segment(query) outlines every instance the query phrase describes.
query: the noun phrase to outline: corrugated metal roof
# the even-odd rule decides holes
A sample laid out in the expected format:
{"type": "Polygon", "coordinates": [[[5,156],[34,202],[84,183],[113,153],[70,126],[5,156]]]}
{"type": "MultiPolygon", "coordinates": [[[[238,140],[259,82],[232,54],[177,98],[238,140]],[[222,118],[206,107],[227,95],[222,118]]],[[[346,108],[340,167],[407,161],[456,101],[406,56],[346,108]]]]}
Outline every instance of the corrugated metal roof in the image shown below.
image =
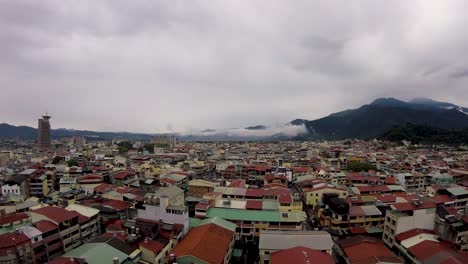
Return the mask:
{"type": "Polygon", "coordinates": [[[278,250],[301,246],[317,250],[331,250],[334,244],[330,234],[324,231],[261,231],[260,235],[259,244],[259,248],[262,249],[278,250]]]}
{"type": "Polygon", "coordinates": [[[86,260],[87,263],[92,264],[96,264],[107,263],[111,264],[114,257],[118,257],[121,264],[128,258],[128,255],[124,253],[105,243],[87,243],[64,254],[63,257],[81,258],[86,260]]]}
{"type": "Polygon", "coordinates": [[[280,221],[280,213],[276,211],[266,211],[248,210],[236,209],[214,208],[210,208],[207,213],[207,217],[219,217],[228,220],[232,220],[255,221],[273,221],[277,222],[280,221]]]}
{"type": "Polygon", "coordinates": [[[278,210],[278,201],[272,200],[264,200],[262,205],[262,209],[265,210],[278,210]]]}

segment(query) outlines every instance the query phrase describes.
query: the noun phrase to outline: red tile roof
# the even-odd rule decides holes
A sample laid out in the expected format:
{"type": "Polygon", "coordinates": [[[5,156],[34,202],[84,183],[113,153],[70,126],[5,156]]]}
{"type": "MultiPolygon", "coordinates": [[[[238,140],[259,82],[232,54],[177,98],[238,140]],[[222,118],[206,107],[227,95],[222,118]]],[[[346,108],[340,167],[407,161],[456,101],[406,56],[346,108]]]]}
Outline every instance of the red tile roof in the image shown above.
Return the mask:
{"type": "Polygon", "coordinates": [[[17,244],[18,244],[30,241],[30,239],[25,235],[21,233],[5,233],[1,235],[0,236],[0,249],[6,248],[13,247],[17,244]]]}
{"type": "Polygon", "coordinates": [[[210,206],[210,204],[205,202],[199,202],[195,207],[195,209],[208,209],[210,206]]]}
{"type": "Polygon", "coordinates": [[[40,231],[44,233],[48,232],[52,230],[58,229],[58,225],[54,224],[54,223],[48,220],[41,220],[39,221],[34,223],[33,225],[40,231]]]}
{"type": "Polygon", "coordinates": [[[69,211],[63,208],[52,206],[47,206],[31,211],[34,213],[36,213],[44,216],[57,223],[58,224],[68,220],[70,220],[74,218],[78,218],[79,214],[77,212],[73,211],[69,211]]]}
{"type": "Polygon", "coordinates": [[[292,167],[293,172],[296,173],[305,173],[310,171],[312,169],[308,167],[292,167]]]}
{"type": "Polygon", "coordinates": [[[304,264],[316,263],[325,264],[331,264],[335,263],[331,255],[315,250],[305,247],[299,246],[288,249],[280,250],[272,253],[270,258],[271,264],[281,264],[285,263],[304,264]]]}
{"type": "Polygon", "coordinates": [[[244,179],[234,179],[229,186],[230,187],[241,187],[243,188],[245,186],[246,182],[244,179]]]}
{"type": "Polygon", "coordinates": [[[103,183],[99,185],[94,188],[94,191],[98,193],[104,193],[112,190],[118,187],[117,185],[107,184],[108,183],[103,183]]]}
{"type": "Polygon", "coordinates": [[[115,179],[122,180],[126,178],[127,177],[134,176],[135,174],[135,173],[128,171],[120,171],[122,172],[118,172],[113,175],[115,179]]]}
{"type": "Polygon", "coordinates": [[[388,177],[386,178],[385,179],[385,184],[395,184],[396,182],[396,178],[394,177],[388,177]]]}
{"type": "Polygon", "coordinates": [[[438,263],[443,264],[450,263],[461,264],[465,263],[468,258],[468,253],[460,251],[457,252],[444,243],[437,242],[429,240],[425,240],[413,246],[408,248],[408,250],[415,258],[419,260],[423,263],[438,263]]]}
{"type": "Polygon", "coordinates": [[[258,189],[250,188],[246,190],[245,196],[248,197],[255,197],[262,198],[263,196],[264,191],[262,189],[258,189]]]}
{"type": "Polygon", "coordinates": [[[118,211],[122,211],[127,209],[131,207],[131,204],[127,202],[118,200],[107,200],[101,203],[101,205],[108,207],[110,207],[118,211]]]}
{"type": "Polygon", "coordinates": [[[361,263],[370,264],[383,262],[398,263],[403,263],[398,257],[387,248],[381,240],[371,238],[364,236],[358,236],[338,241],[343,250],[345,254],[349,259],[351,263],[361,263]]]}
{"type": "Polygon", "coordinates": [[[430,200],[436,204],[441,204],[449,202],[453,201],[452,200],[448,195],[438,195],[434,197],[430,200]]]}
{"type": "Polygon", "coordinates": [[[412,202],[400,203],[395,203],[391,205],[395,210],[403,211],[407,211],[423,209],[434,208],[436,207],[436,204],[430,201],[421,201],[422,204],[420,206],[416,206],[411,203],[412,202]]]}
{"type": "Polygon", "coordinates": [[[401,233],[395,236],[395,240],[400,241],[406,240],[406,239],[414,237],[419,235],[420,234],[435,234],[434,231],[425,229],[411,229],[411,230],[401,233]]]}
{"type": "Polygon", "coordinates": [[[260,210],[262,209],[263,201],[259,200],[258,201],[256,200],[247,200],[246,205],[246,209],[256,209],[260,210]]]}
{"type": "Polygon", "coordinates": [[[19,221],[25,219],[29,218],[29,216],[25,213],[11,213],[13,214],[8,214],[4,216],[0,217],[0,225],[3,225],[19,221]]]}
{"type": "Polygon", "coordinates": [[[140,246],[149,250],[152,252],[158,253],[163,249],[165,245],[157,241],[155,241],[150,239],[146,239],[140,243],[140,246]]]}
{"type": "Polygon", "coordinates": [[[181,257],[190,255],[208,263],[223,263],[225,256],[227,253],[234,235],[234,232],[223,227],[213,224],[201,225],[190,230],[182,240],[182,241],[178,243],[171,253],[175,254],[176,257],[181,257]]]}

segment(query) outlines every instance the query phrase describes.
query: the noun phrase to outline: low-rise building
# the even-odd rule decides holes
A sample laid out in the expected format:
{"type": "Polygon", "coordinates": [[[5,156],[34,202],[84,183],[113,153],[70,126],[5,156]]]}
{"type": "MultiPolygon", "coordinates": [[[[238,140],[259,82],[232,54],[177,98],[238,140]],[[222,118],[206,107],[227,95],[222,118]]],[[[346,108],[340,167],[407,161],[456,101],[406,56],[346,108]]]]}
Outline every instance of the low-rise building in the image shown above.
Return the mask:
{"type": "Polygon", "coordinates": [[[335,246],[335,251],[340,260],[342,260],[347,264],[359,264],[363,263],[370,264],[378,264],[382,263],[391,264],[401,264],[406,263],[386,247],[384,243],[379,239],[360,235],[352,237],[338,240],[335,246]]]}
{"type": "Polygon", "coordinates": [[[181,241],[176,246],[171,253],[173,263],[178,263],[182,264],[195,263],[226,264],[230,263],[233,248],[235,239],[235,225],[221,219],[217,219],[216,221],[202,223],[198,226],[191,229],[181,241]]]}
{"type": "Polygon", "coordinates": [[[322,252],[331,255],[334,244],[330,234],[324,231],[261,231],[259,239],[259,248],[260,262],[261,264],[270,263],[271,254],[279,250],[283,250],[301,246],[322,252]]]}

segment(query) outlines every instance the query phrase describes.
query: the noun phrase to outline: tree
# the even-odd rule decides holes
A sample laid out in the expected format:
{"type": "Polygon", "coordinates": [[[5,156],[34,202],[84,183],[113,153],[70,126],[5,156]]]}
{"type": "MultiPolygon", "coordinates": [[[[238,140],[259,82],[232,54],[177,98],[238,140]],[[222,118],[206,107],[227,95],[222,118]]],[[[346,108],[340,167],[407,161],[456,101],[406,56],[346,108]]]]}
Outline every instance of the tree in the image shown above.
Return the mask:
{"type": "Polygon", "coordinates": [[[363,171],[376,170],[376,168],[372,165],[370,163],[364,162],[351,162],[347,164],[347,170],[350,171],[359,172],[363,171]]]}
{"type": "Polygon", "coordinates": [[[120,154],[122,154],[128,152],[129,149],[125,146],[118,146],[119,155],[120,154]]]}
{"type": "Polygon", "coordinates": [[[149,143],[150,144],[146,144],[144,145],[144,149],[148,151],[150,153],[154,153],[154,150],[155,144],[149,143]]]}
{"type": "Polygon", "coordinates": [[[55,165],[55,164],[59,164],[63,159],[64,161],[64,158],[59,156],[55,156],[52,160],[51,163],[55,165]]]}
{"type": "Polygon", "coordinates": [[[67,166],[70,167],[75,166],[79,166],[78,160],[74,159],[70,159],[67,163],[67,166]]]}

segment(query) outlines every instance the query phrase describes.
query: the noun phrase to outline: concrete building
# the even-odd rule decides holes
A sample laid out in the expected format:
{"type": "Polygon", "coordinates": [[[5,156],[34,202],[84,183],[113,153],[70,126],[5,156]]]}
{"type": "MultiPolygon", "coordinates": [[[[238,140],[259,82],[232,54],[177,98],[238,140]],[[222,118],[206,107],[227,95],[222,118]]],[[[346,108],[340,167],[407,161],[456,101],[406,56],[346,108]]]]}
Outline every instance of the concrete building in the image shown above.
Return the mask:
{"type": "Polygon", "coordinates": [[[46,253],[49,260],[58,256],[62,255],[64,252],[63,246],[60,234],[59,227],[51,221],[45,220],[41,220],[34,223],[33,224],[34,227],[41,232],[42,240],[46,248],[46,253]]]}
{"type": "Polygon", "coordinates": [[[397,203],[390,205],[391,210],[387,210],[384,225],[383,240],[388,247],[392,248],[395,244],[395,236],[399,234],[416,228],[432,230],[434,229],[436,210],[436,205],[429,201],[423,201],[415,200],[415,201],[404,203],[397,203]]]}
{"type": "Polygon", "coordinates": [[[36,263],[31,241],[25,234],[19,233],[7,233],[0,235],[0,263],[10,263],[14,264],[25,263],[36,263]]]}
{"type": "Polygon", "coordinates": [[[144,203],[136,206],[138,219],[139,218],[150,220],[158,220],[172,224],[180,224],[184,226],[184,234],[188,232],[189,226],[189,221],[188,210],[184,203],[184,190],[174,186],[172,187],[162,187],[154,193],[146,195],[144,203]]]}
{"type": "Polygon", "coordinates": [[[19,232],[25,235],[31,240],[32,246],[36,260],[39,263],[44,263],[48,261],[46,249],[46,246],[43,240],[42,236],[42,232],[36,228],[32,226],[25,226],[18,228],[18,232],[19,232]]]}
{"type": "Polygon", "coordinates": [[[50,221],[59,227],[60,235],[62,242],[64,251],[67,252],[72,249],[80,245],[81,245],[81,240],[79,220],[79,213],[73,211],[69,211],[63,208],[52,206],[45,206],[38,209],[31,211],[32,222],[34,223],[42,220],[46,220],[50,221]]]}
{"type": "Polygon", "coordinates": [[[436,210],[435,225],[434,230],[442,239],[447,240],[457,245],[457,249],[464,251],[468,251],[468,217],[466,213],[464,214],[457,212],[456,208],[450,207],[446,207],[439,205],[436,210]]]}
{"type": "Polygon", "coordinates": [[[38,147],[47,149],[50,148],[51,138],[51,128],[50,123],[49,121],[51,117],[46,114],[42,119],[38,119],[38,132],[37,143],[38,147]]]}
{"type": "Polygon", "coordinates": [[[80,214],[79,219],[81,239],[82,243],[85,243],[92,239],[100,234],[100,226],[98,216],[100,211],[94,208],[80,205],[76,204],[72,204],[65,208],[69,211],[75,211],[80,214]]]}
{"type": "Polygon", "coordinates": [[[173,149],[177,142],[176,136],[172,134],[164,134],[166,135],[161,135],[155,136],[152,140],[152,141],[155,145],[155,151],[161,149],[161,148],[166,149],[173,149]]]}

